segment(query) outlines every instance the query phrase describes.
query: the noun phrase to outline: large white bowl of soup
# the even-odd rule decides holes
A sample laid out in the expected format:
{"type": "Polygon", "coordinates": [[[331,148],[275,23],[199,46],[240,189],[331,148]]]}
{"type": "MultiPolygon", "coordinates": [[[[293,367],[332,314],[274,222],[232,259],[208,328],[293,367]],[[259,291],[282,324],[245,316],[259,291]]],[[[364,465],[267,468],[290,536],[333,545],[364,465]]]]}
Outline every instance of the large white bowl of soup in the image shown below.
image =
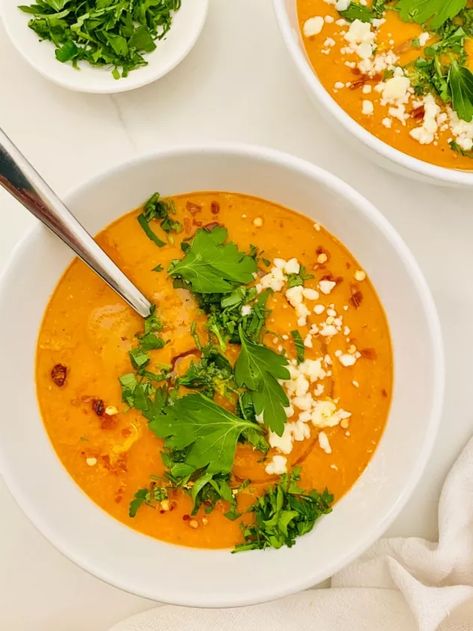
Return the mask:
{"type": "Polygon", "coordinates": [[[277,20],[290,55],[314,102],[349,142],[353,141],[373,159],[394,171],[426,181],[449,185],[472,186],[473,180],[473,91],[471,19],[473,11],[469,3],[444,3],[444,9],[436,14],[436,3],[426,3],[419,9],[416,0],[361,2],[353,0],[273,0],[277,20]]]}
{"type": "Polygon", "coordinates": [[[80,566],[113,585],[148,598],[185,605],[220,607],[260,602],[304,589],[330,576],[361,553],[382,534],[402,508],[422,474],[438,429],[443,389],[443,358],[439,324],[431,295],[412,255],[381,213],[351,187],[316,166],[274,150],[237,146],[174,149],[151,154],[105,172],[67,196],[66,203],[101,245],[150,299],[154,310],[144,321],[41,225],[23,239],[2,278],[0,297],[1,388],[3,407],[0,449],[1,472],[20,506],[51,543],[80,566]]]}

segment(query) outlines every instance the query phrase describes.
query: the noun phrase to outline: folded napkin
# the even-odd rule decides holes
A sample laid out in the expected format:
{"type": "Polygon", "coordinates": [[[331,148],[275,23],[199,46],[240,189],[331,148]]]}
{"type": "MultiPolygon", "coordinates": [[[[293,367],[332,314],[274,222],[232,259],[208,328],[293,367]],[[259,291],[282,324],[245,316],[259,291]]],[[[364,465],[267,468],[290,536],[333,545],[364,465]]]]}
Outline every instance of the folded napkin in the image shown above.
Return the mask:
{"type": "Polygon", "coordinates": [[[434,543],[418,538],[396,538],[380,540],[364,555],[333,577],[331,589],[313,589],[278,601],[250,607],[218,610],[184,608],[172,606],[161,606],[137,615],[114,626],[110,631],[241,631],[334,631],[463,631],[473,631],[473,437],[464,449],[448,475],[441,494],[439,505],[439,543],[434,543]]]}

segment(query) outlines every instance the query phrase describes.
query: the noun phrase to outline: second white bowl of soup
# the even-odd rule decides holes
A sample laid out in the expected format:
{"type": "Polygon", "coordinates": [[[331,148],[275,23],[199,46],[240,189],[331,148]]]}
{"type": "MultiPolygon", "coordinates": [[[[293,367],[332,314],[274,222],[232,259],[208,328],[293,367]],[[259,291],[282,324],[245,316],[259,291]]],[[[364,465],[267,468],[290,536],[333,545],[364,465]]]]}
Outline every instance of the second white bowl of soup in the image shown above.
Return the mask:
{"type": "Polygon", "coordinates": [[[329,2],[322,0],[273,0],[278,23],[290,55],[312,98],[347,140],[354,139],[358,147],[370,149],[366,155],[396,172],[439,184],[462,186],[473,186],[473,104],[465,88],[473,79],[469,65],[471,9],[461,10],[460,3],[436,17],[427,7],[423,12],[409,11],[407,2],[386,6],[382,3],[366,6],[344,0],[329,2]]]}
{"type": "Polygon", "coordinates": [[[336,177],[304,161],[270,150],[239,146],[179,149],[148,155],[105,173],[67,197],[67,204],[104,247],[158,307],[146,324],[47,232],[38,227],[23,241],[3,279],[0,294],[0,341],[9,359],[0,380],[5,392],[0,463],[6,481],[25,512],[52,543],[82,567],[114,585],[154,600],[209,607],[236,606],[284,596],[329,577],[378,538],[401,509],[422,473],[437,431],[443,390],[443,360],[438,321],[432,299],[416,263],[396,232],[370,203],[336,177]]]}

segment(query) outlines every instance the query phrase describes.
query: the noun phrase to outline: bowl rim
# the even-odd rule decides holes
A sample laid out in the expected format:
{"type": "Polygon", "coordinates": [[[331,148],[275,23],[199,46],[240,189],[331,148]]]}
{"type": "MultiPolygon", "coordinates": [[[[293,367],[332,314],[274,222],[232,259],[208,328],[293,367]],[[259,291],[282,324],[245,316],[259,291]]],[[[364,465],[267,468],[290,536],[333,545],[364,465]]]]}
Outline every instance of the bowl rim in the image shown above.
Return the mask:
{"type": "MultiPolygon", "coordinates": [[[[119,174],[152,160],[180,157],[199,156],[205,154],[246,158],[271,162],[289,170],[295,170],[324,183],[338,193],[358,204],[361,213],[379,229],[390,241],[401,259],[405,262],[422,304],[434,359],[433,372],[433,389],[430,405],[430,412],[426,420],[427,437],[421,446],[416,462],[399,494],[397,501],[381,516],[369,531],[361,533],[357,544],[351,550],[325,566],[324,575],[316,568],[310,573],[281,587],[263,584],[257,593],[234,595],[225,592],[208,596],[203,600],[201,596],[171,597],[159,597],[159,601],[177,605],[212,608],[241,606],[270,601],[311,587],[328,575],[332,576],[359,556],[378,540],[404,507],[421,477],[432,451],[441,419],[445,382],[444,352],[440,324],[436,307],[428,285],[412,253],[395,229],[372,203],[337,176],[303,159],[275,149],[240,143],[215,143],[210,145],[179,145],[167,149],[148,152],[111,167],[75,186],[64,197],[67,204],[84,190],[95,185],[112,173],[119,174]]],[[[57,539],[47,519],[32,507],[27,496],[15,481],[15,474],[9,470],[4,454],[5,447],[0,444],[0,471],[14,499],[34,526],[54,547],[84,570],[103,581],[129,593],[156,600],[156,594],[151,585],[147,593],[142,590],[135,591],[123,578],[110,575],[105,568],[96,568],[93,560],[83,557],[57,539]]],[[[24,256],[28,252],[29,244],[45,232],[43,226],[39,224],[31,228],[15,246],[0,276],[0,302],[11,278],[11,271],[17,258],[24,256]]],[[[197,552],[212,553],[216,551],[203,549],[197,552]]]]}
{"type": "MultiPolygon", "coordinates": [[[[200,0],[202,7],[201,19],[197,22],[187,43],[170,63],[161,68],[157,64],[156,72],[140,77],[140,70],[150,67],[150,64],[134,70],[125,79],[118,80],[108,86],[94,87],[87,84],[83,85],[80,79],[76,81],[76,77],[80,77],[80,73],[70,74],[71,79],[62,79],[49,73],[43,64],[39,63],[22,47],[17,44],[17,40],[5,12],[4,8],[8,0],[0,0],[0,17],[8,37],[13,46],[25,62],[47,80],[63,88],[76,92],[82,93],[111,95],[135,90],[150,84],[160,79],[169,73],[181,63],[189,54],[199,39],[208,16],[209,0],[200,0]]],[[[104,69],[91,67],[92,70],[100,72],[104,69]]],[[[51,60],[55,62],[53,49],[51,55],[51,60]]]]}
{"type": "Polygon", "coordinates": [[[276,19],[287,48],[309,92],[313,93],[321,105],[334,116],[337,122],[362,143],[378,154],[405,169],[426,178],[445,184],[467,186],[473,186],[473,171],[465,171],[443,167],[423,161],[399,150],[379,139],[357,122],[337,103],[318,79],[315,72],[302,49],[302,45],[297,45],[286,7],[288,0],[272,0],[276,19]]]}

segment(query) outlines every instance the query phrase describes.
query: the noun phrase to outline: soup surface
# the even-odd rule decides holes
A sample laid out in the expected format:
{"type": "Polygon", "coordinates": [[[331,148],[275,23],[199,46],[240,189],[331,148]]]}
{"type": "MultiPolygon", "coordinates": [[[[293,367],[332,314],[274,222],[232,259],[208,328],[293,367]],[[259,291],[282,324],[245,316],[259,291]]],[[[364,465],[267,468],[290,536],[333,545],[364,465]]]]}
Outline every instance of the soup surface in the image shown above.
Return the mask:
{"type": "Polygon", "coordinates": [[[98,235],[98,242],[157,307],[145,323],[78,259],[69,266],[50,300],[39,335],[37,357],[37,390],[44,422],[54,448],[71,476],[98,505],[122,522],[146,534],[172,543],[209,548],[240,546],[245,549],[292,544],[295,537],[311,529],[316,519],[348,490],[368,464],[382,433],[389,409],[392,384],[392,358],[388,325],[376,292],[359,264],[341,243],[311,219],[264,200],[232,193],[198,192],[162,201],[155,195],[143,208],[123,216],[98,235]]]}
{"type": "Polygon", "coordinates": [[[418,9],[417,0],[370,0],[361,4],[347,0],[297,0],[300,27],[307,55],[318,77],[331,96],[353,119],[378,138],[397,149],[416,158],[444,167],[467,170],[473,169],[473,81],[472,66],[473,2],[445,3],[443,11],[435,13],[435,0],[418,9]]]}

